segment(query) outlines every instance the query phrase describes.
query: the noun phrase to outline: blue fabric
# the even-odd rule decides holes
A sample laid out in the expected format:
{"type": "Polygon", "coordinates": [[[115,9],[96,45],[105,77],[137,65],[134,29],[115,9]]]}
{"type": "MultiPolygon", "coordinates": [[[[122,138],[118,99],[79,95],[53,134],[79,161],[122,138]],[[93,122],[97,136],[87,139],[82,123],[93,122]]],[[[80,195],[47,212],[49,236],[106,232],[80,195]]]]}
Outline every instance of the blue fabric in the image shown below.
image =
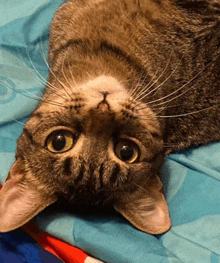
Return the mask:
{"type": "MultiPolygon", "coordinates": [[[[35,222],[44,230],[71,243],[76,245],[106,262],[118,262],[153,263],[157,262],[178,263],[183,262],[216,263],[220,261],[220,143],[216,142],[197,148],[193,148],[167,156],[160,173],[164,184],[164,189],[169,208],[172,226],[168,232],[162,235],[154,236],[143,233],[132,226],[124,219],[117,215],[109,217],[102,215],[87,217],[80,217],[76,215],[57,212],[52,214],[45,210],[35,218],[35,222]]],[[[0,180],[3,181],[7,174],[8,168],[13,161],[16,139],[22,129],[22,124],[30,113],[36,103],[36,99],[42,91],[48,70],[44,60],[46,56],[46,45],[48,37],[48,28],[50,20],[55,9],[63,1],[45,0],[36,1],[30,0],[22,0],[11,9],[10,0],[5,4],[0,3],[0,12],[4,9],[4,15],[0,14],[0,180]],[[5,13],[10,14],[5,17],[5,13]]]]}
{"type": "Polygon", "coordinates": [[[35,242],[29,237],[20,229],[7,233],[1,233],[0,236],[0,263],[46,263],[51,262],[56,263],[63,262],[57,258],[50,253],[43,249],[39,244],[35,242]]]}

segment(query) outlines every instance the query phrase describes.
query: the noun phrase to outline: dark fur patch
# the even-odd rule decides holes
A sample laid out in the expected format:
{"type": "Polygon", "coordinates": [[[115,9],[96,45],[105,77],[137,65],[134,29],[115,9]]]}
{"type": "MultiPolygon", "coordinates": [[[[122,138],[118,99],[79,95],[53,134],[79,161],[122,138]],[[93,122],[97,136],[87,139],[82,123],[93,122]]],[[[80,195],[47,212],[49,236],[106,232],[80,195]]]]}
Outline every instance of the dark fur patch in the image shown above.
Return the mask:
{"type": "Polygon", "coordinates": [[[66,175],[70,175],[71,173],[71,166],[72,158],[71,157],[67,157],[63,162],[63,171],[66,175]]]}
{"type": "Polygon", "coordinates": [[[35,112],[31,114],[31,118],[32,117],[42,118],[43,116],[44,115],[40,112],[35,112]]]}
{"type": "Polygon", "coordinates": [[[56,61],[60,54],[61,53],[65,51],[70,47],[77,46],[82,46],[85,50],[85,51],[89,52],[90,51],[89,44],[89,40],[76,39],[72,39],[70,40],[66,43],[65,44],[60,46],[55,50],[53,50],[53,57],[52,64],[55,63],[56,63],[56,61]]]}
{"type": "Polygon", "coordinates": [[[37,142],[35,142],[31,133],[26,127],[25,129],[24,127],[23,132],[30,141],[31,144],[37,147],[38,146],[39,146],[37,142]]]}
{"type": "Polygon", "coordinates": [[[89,174],[90,178],[92,178],[95,170],[95,164],[94,163],[90,163],[89,166],[89,174]]]}
{"type": "Polygon", "coordinates": [[[80,169],[78,174],[75,180],[74,180],[76,187],[77,185],[77,184],[83,181],[83,179],[85,171],[85,165],[83,161],[82,161],[80,165],[80,169]]]}
{"type": "Polygon", "coordinates": [[[102,188],[104,184],[103,182],[104,168],[104,163],[101,163],[100,167],[99,168],[99,176],[100,184],[100,188],[102,188]]]}
{"type": "MultiPolygon", "coordinates": [[[[141,75],[146,75],[145,69],[139,63],[135,58],[128,54],[123,50],[119,47],[112,44],[107,41],[100,41],[99,44],[98,44],[93,47],[91,44],[89,39],[81,40],[83,39],[72,39],[68,41],[68,42],[61,46],[57,49],[53,51],[53,59],[52,63],[56,63],[56,61],[61,53],[67,49],[67,48],[77,46],[81,48],[83,52],[89,55],[90,54],[94,54],[98,55],[105,52],[112,53],[112,55],[118,57],[123,60],[138,73],[141,75]]],[[[145,83],[145,79],[147,85],[147,81],[145,78],[144,81],[145,83]]]]}
{"type": "Polygon", "coordinates": [[[128,54],[120,48],[106,41],[101,41],[99,46],[96,49],[96,53],[98,50],[105,51],[109,51],[115,55],[120,57],[121,58],[125,61],[134,69],[138,72],[138,73],[147,75],[144,69],[132,56],[128,54]]]}
{"type": "Polygon", "coordinates": [[[112,167],[112,171],[110,177],[110,184],[115,184],[118,178],[118,174],[119,174],[121,169],[119,165],[120,164],[114,164],[113,169],[112,167]]]}

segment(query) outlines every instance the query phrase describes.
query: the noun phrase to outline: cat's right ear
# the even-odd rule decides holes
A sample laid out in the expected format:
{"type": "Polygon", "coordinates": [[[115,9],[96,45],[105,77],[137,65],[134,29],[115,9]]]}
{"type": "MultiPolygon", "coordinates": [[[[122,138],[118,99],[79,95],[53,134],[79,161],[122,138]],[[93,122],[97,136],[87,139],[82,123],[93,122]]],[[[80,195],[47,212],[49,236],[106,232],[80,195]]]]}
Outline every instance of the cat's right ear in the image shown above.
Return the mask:
{"type": "Polygon", "coordinates": [[[6,180],[3,185],[2,189],[0,191],[0,232],[5,232],[13,230],[21,226],[27,222],[31,219],[42,210],[49,205],[56,201],[56,197],[46,195],[45,192],[33,186],[28,180],[25,175],[23,161],[18,159],[13,164],[11,167],[6,180]]]}
{"type": "Polygon", "coordinates": [[[169,229],[171,225],[169,216],[168,209],[165,198],[162,191],[162,184],[158,176],[155,176],[151,181],[149,186],[145,189],[144,187],[140,186],[136,189],[138,190],[132,194],[130,193],[124,193],[124,197],[123,195],[114,206],[115,210],[122,214],[128,221],[140,230],[150,234],[160,234],[165,232],[169,229]]]}

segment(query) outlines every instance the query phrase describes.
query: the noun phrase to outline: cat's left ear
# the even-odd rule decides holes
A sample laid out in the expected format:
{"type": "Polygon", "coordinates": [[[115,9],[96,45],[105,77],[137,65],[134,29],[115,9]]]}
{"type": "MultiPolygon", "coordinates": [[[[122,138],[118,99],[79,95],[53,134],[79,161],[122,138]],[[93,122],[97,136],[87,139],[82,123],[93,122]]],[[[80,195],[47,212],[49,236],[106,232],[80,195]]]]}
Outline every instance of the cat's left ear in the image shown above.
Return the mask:
{"type": "Polygon", "coordinates": [[[24,173],[23,164],[21,160],[16,160],[11,167],[6,180],[3,185],[2,189],[0,191],[0,232],[5,232],[13,230],[21,226],[27,222],[31,219],[38,213],[46,207],[56,201],[56,197],[45,194],[45,191],[38,189],[29,183],[24,173]]]}
{"type": "Polygon", "coordinates": [[[141,185],[134,194],[127,194],[127,196],[123,196],[119,203],[115,204],[114,208],[126,218],[132,224],[139,229],[150,234],[160,234],[165,232],[169,229],[171,225],[169,216],[168,209],[162,190],[162,184],[158,176],[155,176],[151,182],[151,185],[144,189],[141,185]]]}

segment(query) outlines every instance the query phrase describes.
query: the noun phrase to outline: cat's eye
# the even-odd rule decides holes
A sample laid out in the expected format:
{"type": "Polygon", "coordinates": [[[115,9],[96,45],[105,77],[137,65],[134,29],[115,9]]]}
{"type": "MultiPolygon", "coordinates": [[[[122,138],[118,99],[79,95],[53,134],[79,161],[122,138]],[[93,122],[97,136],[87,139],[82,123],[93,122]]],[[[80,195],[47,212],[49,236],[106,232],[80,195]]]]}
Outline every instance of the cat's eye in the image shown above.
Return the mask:
{"type": "Polygon", "coordinates": [[[65,130],[58,130],[54,131],[47,137],[45,145],[48,150],[55,153],[59,153],[67,151],[73,146],[74,142],[74,138],[73,134],[69,131],[65,130]]]}
{"type": "Polygon", "coordinates": [[[115,146],[115,154],[116,154],[118,158],[125,162],[129,163],[133,163],[138,161],[139,159],[140,151],[138,146],[137,145],[137,144],[130,140],[126,139],[122,139],[118,141],[115,146]]]}

